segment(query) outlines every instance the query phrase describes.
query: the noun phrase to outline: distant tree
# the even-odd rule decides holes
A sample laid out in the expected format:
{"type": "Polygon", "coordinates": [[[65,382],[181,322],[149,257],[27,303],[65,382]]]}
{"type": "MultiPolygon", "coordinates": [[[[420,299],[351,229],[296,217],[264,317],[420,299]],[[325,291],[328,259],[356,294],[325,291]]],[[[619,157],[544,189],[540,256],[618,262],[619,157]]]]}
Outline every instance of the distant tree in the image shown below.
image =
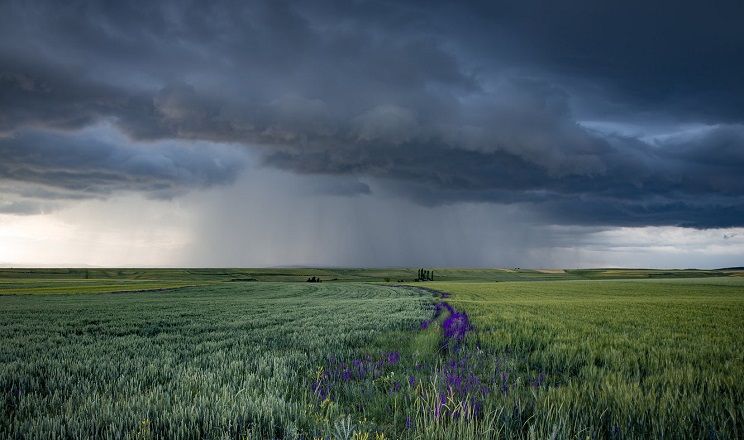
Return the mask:
{"type": "Polygon", "coordinates": [[[416,281],[426,281],[430,279],[430,273],[427,269],[422,268],[418,270],[416,281]]]}
{"type": "Polygon", "coordinates": [[[417,279],[416,277],[415,281],[433,281],[434,277],[433,270],[427,270],[423,268],[422,268],[418,270],[417,279]]]}

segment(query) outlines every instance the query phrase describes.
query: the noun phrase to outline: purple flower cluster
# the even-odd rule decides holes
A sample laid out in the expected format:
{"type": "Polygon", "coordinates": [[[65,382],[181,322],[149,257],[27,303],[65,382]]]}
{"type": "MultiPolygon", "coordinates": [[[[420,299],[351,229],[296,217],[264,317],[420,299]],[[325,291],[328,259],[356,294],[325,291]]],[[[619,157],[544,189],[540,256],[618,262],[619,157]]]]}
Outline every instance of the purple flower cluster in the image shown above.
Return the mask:
{"type": "Polygon", "coordinates": [[[466,333],[471,329],[467,315],[463,312],[456,312],[452,311],[449,317],[445,319],[442,325],[444,334],[445,340],[449,341],[453,341],[457,344],[461,343],[464,338],[466,333]]]}
{"type": "MultiPolygon", "coordinates": [[[[443,346],[452,348],[458,350],[463,341],[465,336],[472,328],[469,322],[469,319],[466,313],[457,311],[449,304],[441,302],[436,305],[435,314],[432,321],[436,320],[446,312],[449,314],[442,323],[443,335],[443,346]]],[[[424,321],[421,326],[421,329],[427,329],[431,321],[424,321]]]]}
{"type": "Polygon", "coordinates": [[[416,355],[401,355],[401,351],[393,351],[344,359],[331,356],[323,367],[319,367],[312,383],[312,391],[320,402],[328,399],[356,406],[358,411],[371,411],[388,418],[392,410],[389,397],[396,396],[398,408],[402,408],[401,425],[405,419],[405,430],[415,429],[415,415],[445,423],[455,420],[475,420],[483,415],[484,405],[489,396],[506,398],[521,383],[534,386],[535,390],[545,387],[543,373],[518,379],[519,373],[513,370],[513,355],[509,350],[499,353],[476,346],[470,351],[465,344],[465,337],[472,328],[466,313],[455,310],[451,305],[443,302],[436,305],[433,319],[422,323],[421,328],[426,330],[433,321],[441,322],[442,332],[442,348],[430,359],[422,359],[416,355]]]}
{"type": "MultiPolygon", "coordinates": [[[[384,353],[382,357],[374,358],[370,355],[363,356],[349,361],[345,361],[332,356],[328,358],[326,366],[320,370],[318,374],[311,383],[312,390],[319,400],[332,399],[332,384],[339,384],[372,381],[385,375],[387,369],[398,364],[401,356],[400,351],[384,353]]],[[[396,393],[398,387],[396,382],[396,393]]]]}

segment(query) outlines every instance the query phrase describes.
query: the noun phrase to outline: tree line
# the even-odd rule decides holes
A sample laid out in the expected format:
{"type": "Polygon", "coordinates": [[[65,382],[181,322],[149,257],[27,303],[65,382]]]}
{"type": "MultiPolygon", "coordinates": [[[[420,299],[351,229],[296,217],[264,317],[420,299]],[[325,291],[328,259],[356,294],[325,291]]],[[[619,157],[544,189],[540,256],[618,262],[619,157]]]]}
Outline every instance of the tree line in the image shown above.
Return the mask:
{"type": "Polygon", "coordinates": [[[426,270],[422,268],[418,270],[418,276],[417,280],[420,281],[434,281],[434,275],[433,270],[426,270]]]}

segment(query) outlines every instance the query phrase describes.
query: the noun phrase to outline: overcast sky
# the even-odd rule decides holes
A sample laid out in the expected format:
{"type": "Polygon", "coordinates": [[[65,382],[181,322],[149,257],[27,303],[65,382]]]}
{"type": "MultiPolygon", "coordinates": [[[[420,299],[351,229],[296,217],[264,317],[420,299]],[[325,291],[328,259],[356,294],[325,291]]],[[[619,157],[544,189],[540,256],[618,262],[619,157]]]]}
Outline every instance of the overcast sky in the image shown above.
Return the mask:
{"type": "Polygon", "coordinates": [[[308,266],[646,267],[671,268],[744,266],[744,5],[740,0],[712,2],[604,1],[295,1],[70,1],[6,0],[0,3],[0,264],[130,266],[308,266]]]}

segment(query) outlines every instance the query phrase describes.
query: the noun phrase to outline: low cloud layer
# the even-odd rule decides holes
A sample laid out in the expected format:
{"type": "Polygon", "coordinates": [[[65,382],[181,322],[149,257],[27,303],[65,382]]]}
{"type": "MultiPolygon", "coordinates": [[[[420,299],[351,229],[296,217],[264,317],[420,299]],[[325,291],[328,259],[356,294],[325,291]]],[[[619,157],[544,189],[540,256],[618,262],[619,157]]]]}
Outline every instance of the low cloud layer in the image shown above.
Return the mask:
{"type": "Polygon", "coordinates": [[[253,151],[261,165],[314,177],[319,192],[359,197],[377,188],[384,195],[426,206],[471,202],[526,205],[546,223],[571,225],[723,227],[744,226],[744,85],[744,34],[740,30],[744,6],[734,1],[703,9],[693,2],[676,3],[671,11],[634,0],[615,6],[586,1],[561,6],[543,3],[435,2],[258,1],[249,3],[225,0],[212,2],[95,2],[7,1],[0,8],[0,179],[6,212],[21,212],[64,199],[103,198],[118,192],[137,191],[149,197],[172,197],[194,189],[231,184],[241,172],[250,172],[240,149],[253,151]]]}
{"type": "Polygon", "coordinates": [[[196,188],[205,188],[233,183],[247,159],[241,152],[232,148],[207,142],[176,143],[164,141],[143,145],[131,144],[105,126],[73,133],[34,129],[26,129],[0,139],[0,156],[4,159],[0,163],[0,183],[6,190],[4,203],[0,203],[0,212],[10,213],[33,214],[56,206],[65,201],[98,198],[102,199],[121,192],[139,192],[151,198],[169,199],[196,188]]]}

